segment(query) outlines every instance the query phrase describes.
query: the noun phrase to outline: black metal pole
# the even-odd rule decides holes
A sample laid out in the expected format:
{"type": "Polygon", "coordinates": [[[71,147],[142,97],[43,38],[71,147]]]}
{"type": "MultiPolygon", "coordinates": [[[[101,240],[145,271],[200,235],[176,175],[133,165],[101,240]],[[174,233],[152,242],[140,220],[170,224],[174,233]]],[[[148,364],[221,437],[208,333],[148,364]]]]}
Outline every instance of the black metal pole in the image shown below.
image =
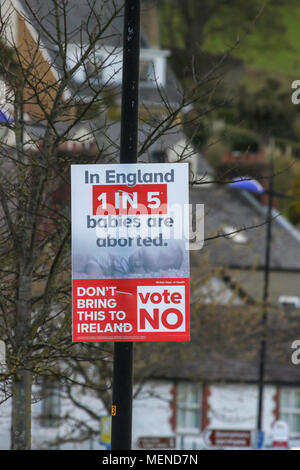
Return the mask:
{"type": "Polygon", "coordinates": [[[133,376],[133,343],[125,342],[123,343],[115,343],[114,352],[113,390],[112,401],[112,422],[111,445],[111,450],[131,450],[132,428],[132,398],[133,376]]]}
{"type": "MultiPolygon", "coordinates": [[[[137,163],[137,158],[139,91],[139,67],[140,45],[140,0],[125,0],[124,13],[123,48],[122,104],[121,113],[121,131],[120,154],[120,163],[137,163]]],[[[111,445],[111,450],[130,450],[132,437],[132,399],[133,377],[133,343],[125,342],[120,342],[114,344],[114,359],[113,382],[112,405],[112,422],[111,445]]]]}
{"type": "Polygon", "coordinates": [[[262,430],[263,396],[265,369],[266,349],[267,346],[266,339],[268,312],[269,281],[271,246],[272,209],[273,201],[273,157],[271,153],[270,162],[269,196],[268,205],[267,225],[266,234],[266,242],[265,259],[264,276],[263,299],[263,303],[262,322],[261,326],[262,330],[261,335],[260,353],[259,362],[259,372],[258,395],[257,429],[260,433],[262,430]]]}

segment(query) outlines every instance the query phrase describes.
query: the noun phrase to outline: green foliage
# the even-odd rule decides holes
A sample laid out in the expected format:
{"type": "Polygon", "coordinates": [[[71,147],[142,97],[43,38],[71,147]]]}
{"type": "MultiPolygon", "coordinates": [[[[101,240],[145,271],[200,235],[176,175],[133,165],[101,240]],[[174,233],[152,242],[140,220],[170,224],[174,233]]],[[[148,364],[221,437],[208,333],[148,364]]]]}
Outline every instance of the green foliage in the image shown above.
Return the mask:
{"type": "MultiPolygon", "coordinates": [[[[275,9],[275,25],[274,30],[275,34],[271,33],[268,37],[269,32],[269,28],[264,29],[264,23],[258,22],[253,34],[249,35],[240,47],[236,48],[234,54],[239,57],[249,66],[253,69],[278,73],[292,77],[296,74],[300,72],[300,50],[299,35],[300,5],[293,2],[287,2],[275,9]],[[278,25],[278,18],[279,14],[281,26],[278,25]]],[[[207,36],[205,40],[204,47],[206,51],[214,53],[221,53],[227,50],[228,44],[220,34],[207,36]]],[[[270,22],[274,16],[270,15],[270,22]]]]}
{"type": "Polygon", "coordinates": [[[257,137],[255,133],[247,129],[238,128],[238,127],[227,126],[227,127],[224,133],[224,139],[229,145],[232,151],[245,152],[257,152],[259,148],[259,142],[257,137]]]}
{"type": "Polygon", "coordinates": [[[297,139],[294,128],[294,122],[297,116],[297,107],[292,104],[289,92],[282,89],[278,80],[269,79],[258,90],[253,93],[249,92],[245,87],[241,87],[237,94],[236,105],[238,113],[238,119],[246,123],[250,128],[254,130],[260,135],[262,139],[269,136],[276,136],[286,138],[297,139]]]}
{"type": "Polygon", "coordinates": [[[96,119],[99,115],[101,108],[99,103],[94,103],[91,105],[85,103],[81,103],[76,105],[76,117],[80,117],[82,121],[87,121],[92,119],[96,119]]]}
{"type": "Polygon", "coordinates": [[[210,123],[203,119],[197,123],[197,126],[195,126],[194,121],[185,123],[183,123],[185,132],[195,147],[202,150],[205,146],[211,134],[210,123]]]}
{"type": "MultiPolygon", "coordinates": [[[[199,53],[204,51],[215,54],[223,53],[229,50],[241,58],[250,61],[253,55],[253,62],[260,59],[259,66],[264,66],[264,58],[268,58],[268,65],[273,60],[274,52],[280,46],[280,57],[287,49],[291,52],[298,39],[297,21],[293,20],[293,34],[287,34],[291,20],[295,16],[300,15],[299,2],[295,0],[291,0],[287,3],[283,0],[274,0],[267,2],[263,0],[251,0],[245,3],[238,0],[184,0],[159,0],[161,18],[162,42],[163,47],[169,48],[173,54],[173,62],[177,73],[182,77],[191,72],[190,68],[192,57],[196,55],[195,59],[199,61],[199,53]]],[[[293,54],[294,60],[298,59],[297,54],[293,54]]],[[[279,61],[282,69],[284,61],[279,61]]],[[[278,55],[274,61],[278,60],[278,55]]]]}
{"type": "Polygon", "coordinates": [[[284,153],[288,150],[295,157],[299,160],[300,158],[300,143],[297,141],[292,140],[285,138],[276,137],[275,140],[276,147],[280,149],[282,153],[284,153]]]}
{"type": "Polygon", "coordinates": [[[226,143],[213,137],[210,138],[208,142],[206,148],[205,155],[207,159],[213,168],[217,169],[220,165],[221,164],[222,156],[226,153],[230,151],[230,149],[226,143]]]}
{"type": "Polygon", "coordinates": [[[300,224],[300,170],[298,170],[292,181],[291,188],[289,192],[291,196],[295,197],[295,199],[291,199],[287,211],[287,215],[290,220],[293,224],[298,225],[300,224]]]}

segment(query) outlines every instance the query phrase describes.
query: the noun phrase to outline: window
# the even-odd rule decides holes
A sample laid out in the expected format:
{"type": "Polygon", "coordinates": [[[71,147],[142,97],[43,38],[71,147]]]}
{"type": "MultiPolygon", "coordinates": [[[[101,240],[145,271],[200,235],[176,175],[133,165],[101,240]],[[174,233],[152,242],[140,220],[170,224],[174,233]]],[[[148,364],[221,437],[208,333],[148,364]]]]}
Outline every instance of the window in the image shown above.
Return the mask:
{"type": "MultiPolygon", "coordinates": [[[[166,84],[167,62],[167,58],[169,54],[169,51],[158,49],[141,48],[140,55],[140,80],[141,84],[152,87],[158,85],[163,86],[166,84]]],[[[105,46],[97,50],[95,54],[96,59],[98,59],[98,67],[100,66],[103,79],[104,82],[108,81],[111,84],[121,84],[122,78],[122,62],[123,60],[121,48],[114,48],[109,46],[105,46]]]]}
{"type": "Polygon", "coordinates": [[[177,412],[176,416],[177,420],[177,430],[185,432],[199,432],[201,428],[201,411],[202,393],[202,389],[200,384],[188,383],[179,383],[177,387],[177,412]]]}
{"type": "MultiPolygon", "coordinates": [[[[77,69],[73,76],[74,81],[80,85],[84,84],[88,75],[90,80],[98,81],[101,75],[101,80],[109,85],[122,84],[122,68],[123,54],[121,48],[110,46],[103,46],[95,50],[77,69]]],[[[140,81],[143,86],[165,86],[167,77],[167,57],[171,54],[167,50],[147,48],[141,48],[140,55],[140,81]]],[[[69,44],[67,52],[67,67],[71,70],[74,66],[78,64],[86,50],[86,47],[81,47],[75,44],[69,44]]]]}
{"type": "Polygon", "coordinates": [[[141,48],[140,55],[140,82],[144,85],[156,86],[157,83],[160,86],[165,86],[166,82],[167,64],[167,58],[169,54],[169,51],[160,49],[146,48],[141,48]]]}
{"type": "Polygon", "coordinates": [[[44,377],[42,387],[42,398],[43,396],[42,405],[41,424],[46,427],[56,427],[60,416],[60,393],[58,384],[53,378],[49,377],[44,377]]]}
{"type": "Polygon", "coordinates": [[[289,430],[289,434],[291,438],[300,437],[300,389],[281,389],[280,396],[280,419],[287,422],[289,430]]]}
{"type": "Polygon", "coordinates": [[[155,78],[154,65],[153,61],[143,59],[145,60],[140,60],[140,80],[143,82],[154,82],[155,78]]]}

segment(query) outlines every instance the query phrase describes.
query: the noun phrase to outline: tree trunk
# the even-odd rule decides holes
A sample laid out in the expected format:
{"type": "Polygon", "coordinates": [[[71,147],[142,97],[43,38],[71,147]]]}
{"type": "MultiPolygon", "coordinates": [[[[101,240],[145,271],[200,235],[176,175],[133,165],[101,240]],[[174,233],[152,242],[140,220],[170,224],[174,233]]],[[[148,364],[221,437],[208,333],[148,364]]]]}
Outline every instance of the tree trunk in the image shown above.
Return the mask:
{"type": "Polygon", "coordinates": [[[17,371],[14,376],[12,406],[12,421],[11,444],[11,450],[31,450],[31,401],[32,379],[32,375],[30,371],[22,369],[17,371]]]}
{"type": "MultiPolygon", "coordinates": [[[[12,450],[29,450],[31,447],[31,403],[32,381],[32,373],[30,369],[30,364],[28,360],[28,348],[30,339],[31,315],[31,288],[32,284],[31,273],[31,267],[26,261],[22,260],[19,266],[18,285],[18,296],[15,327],[15,349],[14,353],[16,364],[16,369],[14,374],[12,390],[12,416],[11,439],[11,446],[12,450]]],[[[20,256],[23,257],[24,253],[20,256]]]]}

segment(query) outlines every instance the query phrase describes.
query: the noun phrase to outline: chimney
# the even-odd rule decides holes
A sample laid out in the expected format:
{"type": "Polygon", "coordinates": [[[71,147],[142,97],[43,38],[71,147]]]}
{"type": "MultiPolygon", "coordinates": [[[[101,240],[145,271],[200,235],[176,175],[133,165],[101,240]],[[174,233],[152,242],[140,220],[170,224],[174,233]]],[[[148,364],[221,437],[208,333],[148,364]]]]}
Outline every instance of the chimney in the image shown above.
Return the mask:
{"type": "Polygon", "coordinates": [[[160,35],[159,14],[157,4],[157,0],[142,0],[141,25],[143,31],[149,43],[149,47],[154,48],[160,48],[160,35]]]}

